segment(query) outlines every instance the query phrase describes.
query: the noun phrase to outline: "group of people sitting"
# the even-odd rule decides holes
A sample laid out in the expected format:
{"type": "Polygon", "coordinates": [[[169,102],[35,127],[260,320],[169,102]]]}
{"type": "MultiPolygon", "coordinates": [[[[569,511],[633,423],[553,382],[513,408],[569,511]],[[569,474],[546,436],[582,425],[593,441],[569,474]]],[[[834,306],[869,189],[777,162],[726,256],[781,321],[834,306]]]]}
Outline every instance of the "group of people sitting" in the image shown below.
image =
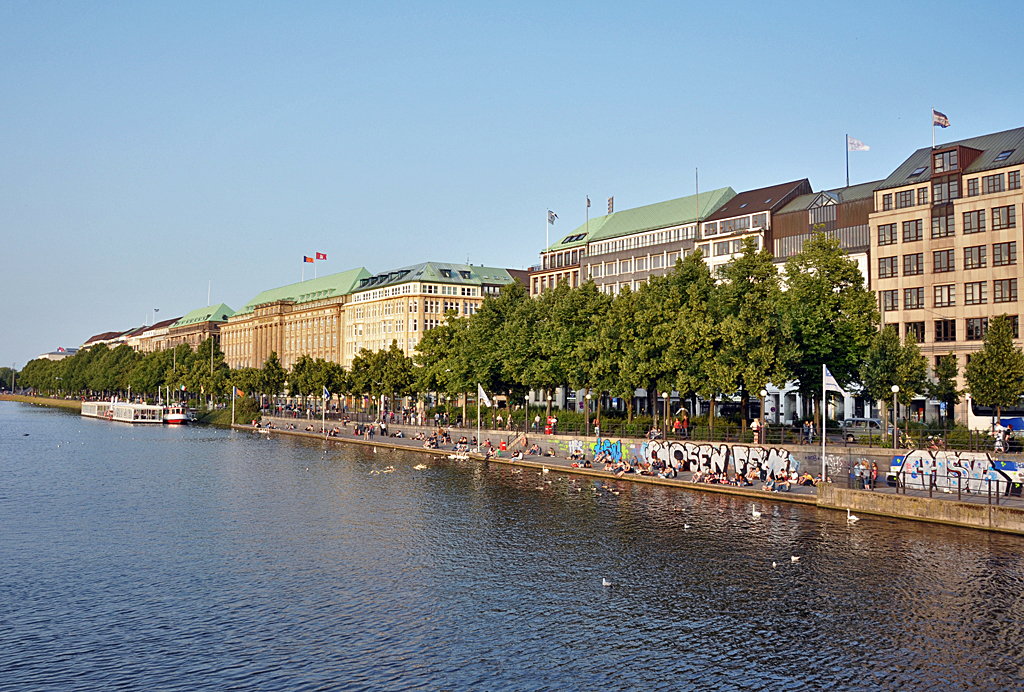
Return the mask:
{"type": "Polygon", "coordinates": [[[750,487],[760,483],[761,491],[774,492],[788,492],[793,485],[814,486],[820,481],[820,474],[817,479],[808,473],[800,474],[795,470],[785,471],[772,471],[758,464],[747,468],[746,474],[735,473],[730,476],[728,471],[720,472],[696,470],[692,476],[691,481],[695,483],[707,483],[728,485],[740,487],[750,487]]]}

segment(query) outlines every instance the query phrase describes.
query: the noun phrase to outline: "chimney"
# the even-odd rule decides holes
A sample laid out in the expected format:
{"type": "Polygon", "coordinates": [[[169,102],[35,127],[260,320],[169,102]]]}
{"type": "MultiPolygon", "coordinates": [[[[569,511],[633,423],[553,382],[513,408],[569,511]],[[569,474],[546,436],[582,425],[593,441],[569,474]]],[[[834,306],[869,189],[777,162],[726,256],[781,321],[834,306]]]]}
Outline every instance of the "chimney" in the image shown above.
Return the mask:
{"type": "Polygon", "coordinates": [[[614,210],[614,197],[609,197],[608,200],[608,214],[612,214],[614,210]]]}

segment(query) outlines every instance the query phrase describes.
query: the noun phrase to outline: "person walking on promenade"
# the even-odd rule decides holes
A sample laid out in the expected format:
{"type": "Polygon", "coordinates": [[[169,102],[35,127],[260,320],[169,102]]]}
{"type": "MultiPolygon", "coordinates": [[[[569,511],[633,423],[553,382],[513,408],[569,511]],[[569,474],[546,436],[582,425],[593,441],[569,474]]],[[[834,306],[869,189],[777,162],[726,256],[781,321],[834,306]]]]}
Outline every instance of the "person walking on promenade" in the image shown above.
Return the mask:
{"type": "Polygon", "coordinates": [[[878,468],[877,463],[873,461],[871,464],[870,481],[870,486],[871,490],[874,490],[877,481],[878,473],[878,468]]]}
{"type": "Polygon", "coordinates": [[[755,418],[750,424],[750,428],[753,434],[753,439],[755,444],[759,444],[761,442],[760,433],[760,426],[759,419],[755,418]]]}
{"type": "Polygon", "coordinates": [[[673,426],[673,430],[674,434],[677,438],[680,436],[682,428],[682,424],[679,418],[677,417],[674,422],[673,426]]]}
{"type": "Polygon", "coordinates": [[[684,439],[689,439],[689,426],[688,411],[684,408],[682,415],[682,431],[684,439]]]}

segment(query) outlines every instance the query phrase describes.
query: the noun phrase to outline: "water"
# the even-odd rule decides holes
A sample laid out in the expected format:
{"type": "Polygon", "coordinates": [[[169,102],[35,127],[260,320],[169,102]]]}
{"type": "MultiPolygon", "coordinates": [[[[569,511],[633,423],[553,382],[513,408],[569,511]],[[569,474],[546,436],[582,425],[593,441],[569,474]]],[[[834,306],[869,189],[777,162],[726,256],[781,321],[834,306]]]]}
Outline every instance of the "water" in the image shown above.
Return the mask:
{"type": "Polygon", "coordinates": [[[73,414],[0,401],[0,690],[160,689],[349,690],[876,690],[1021,689],[1024,685],[1024,568],[1020,537],[866,517],[852,528],[839,513],[785,504],[764,504],[761,520],[752,519],[750,501],[616,482],[598,496],[583,477],[576,492],[562,476],[385,451],[312,441],[203,428],[137,427],[83,419],[73,414]],[[371,474],[392,464],[394,473],[371,474]]]}

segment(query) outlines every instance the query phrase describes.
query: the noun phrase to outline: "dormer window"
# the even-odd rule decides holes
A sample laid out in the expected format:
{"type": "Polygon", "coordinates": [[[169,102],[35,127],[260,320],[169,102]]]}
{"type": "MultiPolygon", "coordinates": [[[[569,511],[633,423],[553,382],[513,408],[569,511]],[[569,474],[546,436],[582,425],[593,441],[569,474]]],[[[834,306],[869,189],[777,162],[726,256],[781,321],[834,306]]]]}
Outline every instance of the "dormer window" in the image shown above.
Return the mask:
{"type": "Polygon", "coordinates": [[[933,168],[935,173],[956,170],[958,167],[958,154],[957,150],[938,153],[934,155],[934,164],[933,168]]]}
{"type": "Polygon", "coordinates": [[[469,271],[459,271],[460,275],[462,278],[467,280],[471,278],[471,275],[469,271]]]}
{"type": "Polygon", "coordinates": [[[451,278],[452,274],[451,270],[449,269],[441,269],[440,271],[442,276],[445,278],[451,278]]]}

